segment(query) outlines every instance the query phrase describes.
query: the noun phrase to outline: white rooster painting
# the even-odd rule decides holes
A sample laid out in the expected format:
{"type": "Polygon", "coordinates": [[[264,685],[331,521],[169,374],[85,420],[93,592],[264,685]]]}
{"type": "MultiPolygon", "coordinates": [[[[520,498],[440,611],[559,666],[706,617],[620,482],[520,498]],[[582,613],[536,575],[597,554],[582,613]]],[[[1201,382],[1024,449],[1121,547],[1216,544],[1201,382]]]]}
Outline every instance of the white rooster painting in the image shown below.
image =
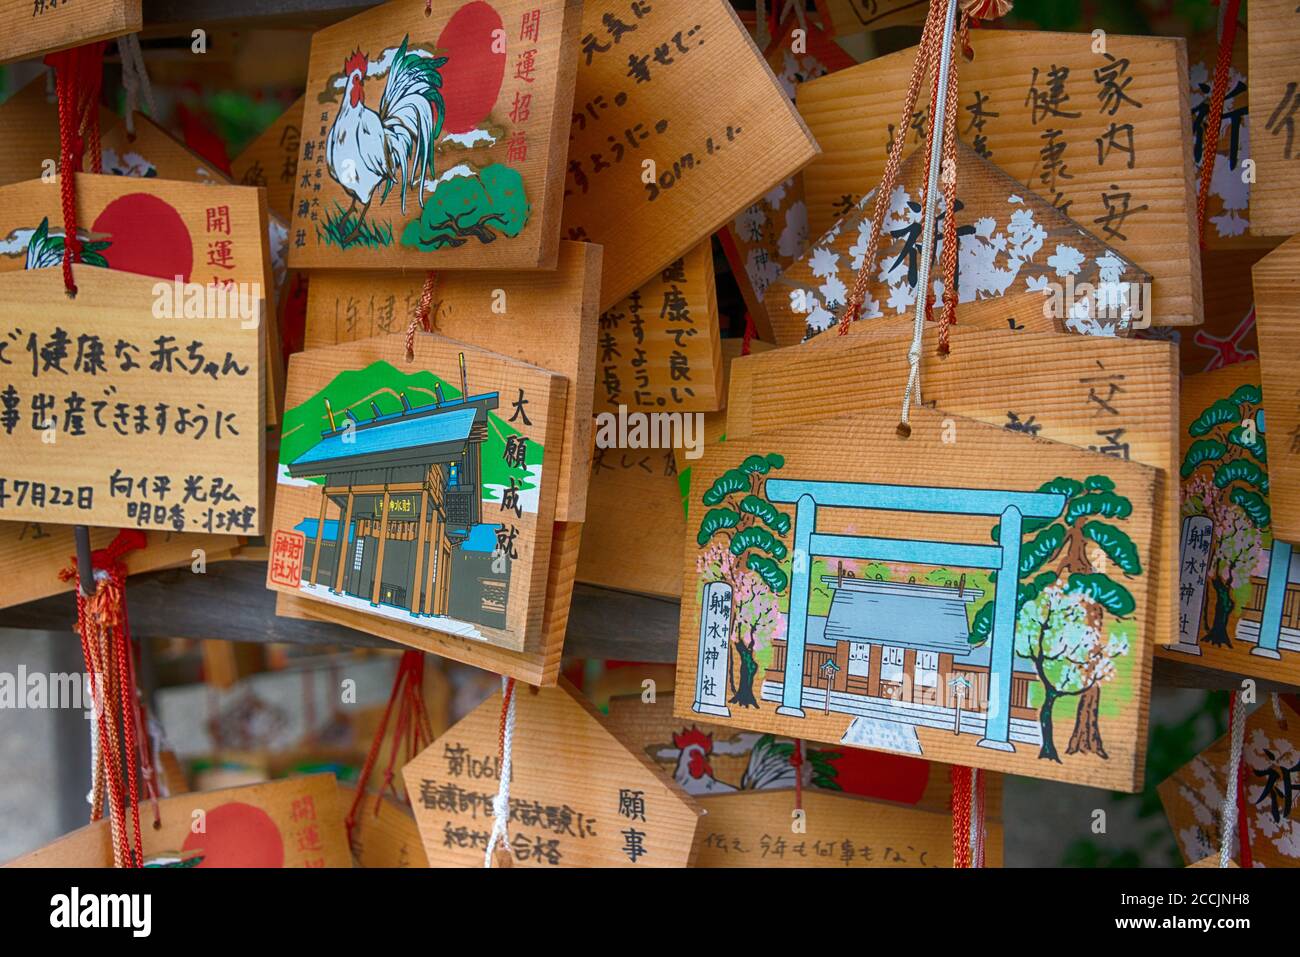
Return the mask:
{"type": "Polygon", "coordinates": [[[366,103],[367,55],[357,50],[344,64],[345,90],[328,138],[327,161],[330,174],[351,198],[351,205],[327,226],[343,248],[356,241],[383,242],[383,235],[365,221],[372,203],[384,204],[395,185],[398,189],[401,213],[407,213],[408,190],[413,191],[422,210],[425,200],[426,181],[433,176],[434,148],[445,117],[440,69],[448,60],[408,50],[408,35],[394,54],[376,111],[366,103]]]}
{"type": "MultiPolygon", "coordinates": [[[[695,795],[794,787],[797,770],[792,761],[794,743],[788,739],[750,732],[738,732],[728,738],[719,739],[717,729],[706,732],[696,725],[672,732],[672,744],[659,744],[648,747],[647,752],[655,761],[665,765],[672,762],[672,777],[687,793],[695,795]],[[729,766],[720,778],[713,764],[720,758],[729,766]],[[737,783],[726,781],[729,776],[737,783]]],[[[803,783],[837,791],[835,760],[839,754],[809,747],[805,752],[802,767],[803,783]]]]}
{"type": "MultiPolygon", "coordinates": [[[[65,232],[56,229],[51,230],[47,216],[35,229],[15,229],[6,237],[0,240],[0,255],[24,258],[24,269],[58,268],[63,260],[65,245],[65,232]]],[[[81,242],[80,262],[101,268],[110,268],[104,252],[111,246],[111,241],[94,235],[91,231],[78,229],[78,236],[81,242]]]]}
{"type": "Polygon", "coordinates": [[[506,52],[493,38],[506,35],[500,13],[486,0],[472,0],[455,9],[434,39],[421,39],[422,26],[406,30],[399,43],[377,47],[375,34],[347,37],[340,70],[331,69],[319,88],[321,138],[305,142],[299,168],[310,171],[301,181],[297,218],[311,221],[319,244],[342,250],[400,245],[424,252],[518,236],[530,214],[521,173],[512,165],[528,158],[518,126],[529,114],[518,106],[520,95],[505,89],[506,52]],[[331,179],[338,189],[321,193],[320,184],[331,179]]]}

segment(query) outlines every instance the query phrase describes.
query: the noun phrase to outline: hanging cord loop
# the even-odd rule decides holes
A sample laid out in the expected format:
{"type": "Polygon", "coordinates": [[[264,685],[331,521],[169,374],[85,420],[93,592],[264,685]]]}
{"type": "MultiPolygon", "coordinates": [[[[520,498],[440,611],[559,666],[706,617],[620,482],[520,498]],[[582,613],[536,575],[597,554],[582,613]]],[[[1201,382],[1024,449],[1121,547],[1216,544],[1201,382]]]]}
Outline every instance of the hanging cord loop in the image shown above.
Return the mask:
{"type": "Polygon", "coordinates": [[[941,24],[939,4],[937,0],[930,5],[900,118],[894,132],[894,136],[876,195],[868,241],[861,267],[855,278],[840,319],[838,335],[848,334],[850,324],[859,319],[871,271],[877,258],[884,217],[888,212],[893,190],[896,183],[904,144],[909,130],[921,86],[930,69],[934,51],[934,41],[939,34],[941,24]]]}
{"type": "Polygon", "coordinates": [[[1197,197],[1197,216],[1198,238],[1203,248],[1205,241],[1205,225],[1208,200],[1217,157],[1223,113],[1230,75],[1233,48],[1237,31],[1240,0],[1229,0],[1225,3],[1213,0],[1219,6],[1218,47],[1207,112],[1202,129],[1202,153],[1199,186],[1197,197]]]}
{"type": "Polygon", "coordinates": [[[143,858],[139,811],[140,744],[138,740],[141,724],[140,707],[135,682],[133,651],[124,597],[127,553],[146,546],[145,534],[138,530],[122,530],[107,548],[92,553],[93,583],[82,583],[76,560],[58,574],[62,581],[77,583],[77,625],[87,669],[94,710],[95,740],[91,820],[102,817],[105,793],[109,804],[114,862],[116,867],[142,867],[143,858]],[[128,831],[128,813],[133,834],[128,831]]]}
{"type": "Polygon", "coordinates": [[[75,174],[83,171],[85,150],[90,149],[92,172],[102,172],[102,155],[99,130],[99,101],[102,82],[104,43],[99,42],[46,55],[44,62],[55,70],[60,136],[60,183],[64,236],[62,267],[65,289],[69,298],[75,298],[77,291],[72,272],[72,263],[81,261],[81,242],[76,223],[75,174]]]}
{"type": "MultiPolygon", "coordinates": [[[[943,285],[943,299],[938,332],[938,354],[945,357],[950,351],[950,326],[956,322],[956,309],[958,301],[957,274],[959,248],[956,213],[958,172],[957,165],[956,135],[958,104],[958,58],[953,56],[950,63],[949,87],[944,118],[940,175],[944,208],[944,225],[940,269],[943,285]]],[[[971,21],[970,17],[963,17],[958,40],[963,51],[967,50],[971,21]]]]}
{"type": "Polygon", "coordinates": [[[125,112],[125,124],[129,140],[134,140],[136,135],[135,124],[135,115],[139,110],[141,99],[147,106],[150,117],[157,117],[157,110],[150,81],[144,60],[138,32],[119,37],[118,46],[121,61],[123,80],[126,95],[125,112]]]}
{"type": "MultiPolygon", "coordinates": [[[[956,23],[957,0],[948,0],[932,106],[925,193],[922,200],[923,222],[917,282],[915,289],[913,336],[908,354],[909,370],[897,431],[900,437],[908,437],[911,433],[909,418],[913,398],[919,404],[921,400],[920,365],[924,325],[930,294],[930,270],[936,222],[937,198],[944,136],[935,127],[941,116],[947,117],[951,71],[954,65],[952,49],[956,23]]],[[[956,214],[949,210],[950,217],[956,214]]]]}
{"type": "Polygon", "coordinates": [[[414,361],[414,347],[417,331],[433,332],[434,328],[433,300],[437,283],[436,271],[428,270],[416,308],[412,314],[406,330],[405,347],[406,360],[410,362],[414,361]]]}
{"type": "Polygon", "coordinates": [[[423,687],[424,653],[416,650],[406,650],[400,658],[389,699],[356,783],[356,793],[345,821],[349,842],[353,844],[358,812],[365,798],[369,783],[395,710],[397,717],[391,739],[389,757],[376,798],[373,813],[378,815],[385,792],[391,792],[395,798],[402,799],[394,783],[398,753],[405,747],[405,764],[433,741],[432,728],[425,705],[423,687]]]}
{"type": "Polygon", "coordinates": [[[1244,693],[1239,691],[1232,693],[1229,703],[1229,720],[1230,752],[1224,780],[1224,796],[1220,811],[1220,836],[1219,867],[1228,868],[1232,861],[1232,851],[1235,837],[1238,844],[1238,865],[1243,868],[1251,868],[1252,862],[1245,799],[1245,768],[1243,757],[1246,719],[1244,693]]]}
{"type": "Polygon", "coordinates": [[[510,790],[512,767],[512,754],[516,715],[516,696],[515,679],[502,676],[502,709],[499,733],[499,787],[493,802],[493,825],[485,852],[484,868],[493,867],[495,851],[500,847],[500,851],[496,856],[497,866],[510,866],[508,827],[510,812],[510,790]]]}

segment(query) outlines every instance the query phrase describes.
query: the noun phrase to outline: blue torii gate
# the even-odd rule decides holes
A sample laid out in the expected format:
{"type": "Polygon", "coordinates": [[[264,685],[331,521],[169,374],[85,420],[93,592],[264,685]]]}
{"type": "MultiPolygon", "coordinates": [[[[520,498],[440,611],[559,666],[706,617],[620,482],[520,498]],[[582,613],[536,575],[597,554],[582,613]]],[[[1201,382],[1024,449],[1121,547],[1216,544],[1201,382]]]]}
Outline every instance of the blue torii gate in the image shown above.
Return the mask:
{"type": "Polygon", "coordinates": [[[1015,750],[1009,740],[1011,679],[1014,655],[1014,632],[1023,518],[1051,519],[1060,515],[1066,504],[1065,495],[1053,493],[919,487],[885,484],[772,479],[766,481],[766,497],[773,503],[795,503],[791,592],[788,617],[786,666],[779,714],[803,718],[802,700],[807,618],[813,556],[991,569],[999,571],[994,594],[994,613],[990,639],[990,683],[985,735],[978,745],[1002,751],[1015,750]],[[993,516],[999,516],[999,545],[980,545],[816,533],[816,509],[824,507],[993,516]]]}

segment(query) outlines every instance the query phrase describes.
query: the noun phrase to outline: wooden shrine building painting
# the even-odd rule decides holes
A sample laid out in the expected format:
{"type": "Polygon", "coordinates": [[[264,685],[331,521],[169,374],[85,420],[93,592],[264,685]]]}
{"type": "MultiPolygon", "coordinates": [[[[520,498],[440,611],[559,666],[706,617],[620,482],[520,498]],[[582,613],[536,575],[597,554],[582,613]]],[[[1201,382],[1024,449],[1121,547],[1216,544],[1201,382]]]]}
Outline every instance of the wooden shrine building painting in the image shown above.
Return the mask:
{"type": "Polygon", "coordinates": [[[499,395],[495,392],[414,409],[403,391],[400,412],[384,414],[374,405],[372,418],[362,421],[348,411],[317,445],[285,466],[290,478],[323,477],[322,514],[335,511],[335,519],[305,518],[296,528],[304,533],[307,543],[305,586],[411,611],[412,615],[450,615],[453,543],[467,574],[457,596],[461,617],[503,628],[508,585],[508,569],[493,576],[489,559],[496,542],[494,528],[481,524],[481,447],[487,435],[487,414],[498,407],[499,395]],[[387,484],[367,480],[388,474],[387,484]]]}
{"type": "Polygon", "coordinates": [[[1085,758],[1092,780],[1131,790],[1139,776],[1139,702],[1149,682],[1152,605],[1148,600],[1155,470],[935,413],[923,412],[924,438],[914,411],[912,438],[898,440],[890,415],[869,412],[857,422],[836,418],[723,443],[693,467],[678,679],[682,691],[676,713],[734,721],[738,727],[1032,775],[1058,777],[1085,758]],[[943,421],[961,435],[949,445],[939,438],[943,421]]]}
{"type": "MultiPolygon", "coordinates": [[[[459,372],[439,375],[425,366],[406,373],[384,358],[338,374],[286,412],[279,471],[275,538],[267,583],[319,601],[458,636],[522,646],[524,621],[511,607],[527,608],[538,581],[528,572],[535,554],[545,437],[525,427],[525,416],[536,416],[523,388],[508,396],[500,382],[487,375],[487,354],[462,345],[453,355],[459,372]],[[476,371],[484,375],[485,388],[473,388],[476,371]]],[[[306,357],[353,347],[348,345],[307,352],[306,357]]]]}
{"type": "MultiPolygon", "coordinates": [[[[759,698],[778,704],[777,713],[802,718],[807,707],[853,714],[901,726],[930,726],[979,735],[980,746],[1011,751],[1014,741],[1040,745],[1045,742],[1030,704],[1029,684],[1037,682],[1031,663],[1011,653],[1010,633],[1015,626],[1012,604],[1003,601],[1000,615],[989,573],[951,571],[950,565],[1007,572],[1020,564],[1020,530],[1026,518],[1040,527],[1063,516],[1067,499],[1064,479],[1059,491],[1028,493],[992,490],[962,490],[963,494],[935,494],[940,490],[862,482],[832,483],[768,477],[766,499],[776,523],[794,533],[794,548],[813,556],[788,576],[791,598],[784,638],[772,639],[773,656],[759,687],[759,698]],[[829,508],[971,513],[989,516],[995,546],[844,538],[816,533],[818,511],[829,508]],[[898,579],[888,563],[905,559],[940,569],[935,573],[898,579]],[[990,696],[994,673],[1003,693],[990,696]],[[795,508],[794,523],[776,509],[795,508]],[[830,570],[825,555],[838,556],[833,574],[830,570]],[[971,605],[981,609],[972,623],[971,605]]],[[[730,602],[727,590],[707,583],[695,711],[728,717],[731,713],[708,676],[713,653],[707,639],[719,637],[730,602]]],[[[922,753],[917,738],[868,719],[855,733],[894,749],[922,753]]],[[[743,462],[739,470],[749,476],[780,469],[784,459],[768,454],[763,464],[743,462]]],[[[760,556],[751,569],[782,585],[787,576],[760,556]]],[[[723,487],[716,483],[704,496],[718,499],[723,487]]],[[[1092,475],[1087,481],[1100,488],[1107,479],[1092,475]]],[[[747,704],[743,690],[737,690],[738,704],[747,704]]],[[[763,505],[740,506],[756,514],[763,505]]],[[[748,538],[765,543],[764,532],[748,538]]]]}

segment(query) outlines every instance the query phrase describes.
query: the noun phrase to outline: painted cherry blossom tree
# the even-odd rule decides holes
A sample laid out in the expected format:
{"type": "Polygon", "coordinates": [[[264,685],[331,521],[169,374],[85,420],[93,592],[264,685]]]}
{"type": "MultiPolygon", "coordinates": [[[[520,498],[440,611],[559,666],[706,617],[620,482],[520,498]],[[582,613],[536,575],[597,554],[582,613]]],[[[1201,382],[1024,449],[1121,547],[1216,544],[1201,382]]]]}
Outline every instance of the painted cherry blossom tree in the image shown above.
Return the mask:
{"type": "Polygon", "coordinates": [[[759,707],[752,688],[758,672],[757,652],[762,644],[776,637],[780,629],[779,596],[788,585],[788,575],[781,565],[789,551],[782,539],[792,528],[789,515],[777,509],[765,496],[766,477],[772,470],[782,468],[785,460],[774,452],[765,456],[751,455],[718,477],[700,498],[709,507],[697,533],[697,543],[702,550],[697,558],[697,572],[704,580],[723,581],[731,588],[732,596],[728,633],[738,664],[728,661],[729,687],[733,692],[729,702],[744,707],[759,707]]]}
{"type": "Polygon", "coordinates": [[[1128,642],[1120,636],[1103,636],[1101,606],[1087,594],[1053,583],[1021,606],[1016,624],[1016,653],[1032,663],[1043,688],[1044,698],[1039,714],[1042,743],[1039,757],[1061,763],[1054,743],[1053,712],[1056,703],[1061,697],[1081,696],[1113,678],[1116,672],[1115,659],[1128,653],[1128,642]]]}
{"type": "MultiPolygon", "coordinates": [[[[1053,519],[1032,519],[1024,522],[1023,533],[1034,537],[1022,546],[1017,593],[1017,653],[1024,642],[1037,642],[1033,615],[1053,610],[1039,601],[1043,593],[1053,588],[1086,599],[1087,623],[1093,647],[1065,659],[1081,667],[1087,663],[1087,674],[1069,675],[1069,692],[1058,686],[1045,703],[1039,718],[1044,731],[1042,758],[1060,761],[1051,738],[1051,707],[1058,698],[1079,694],[1075,725],[1066,753],[1093,753],[1107,759],[1100,729],[1101,674],[1113,659],[1127,653],[1127,642],[1111,640],[1105,614],[1124,619],[1135,611],[1136,601],[1121,581],[1142,574],[1142,566],[1136,545],[1118,523],[1132,515],[1132,502],[1115,491],[1115,483],[1105,475],[1090,475],[1082,481],[1067,477],[1058,477],[1042,485],[1037,491],[1063,495],[1067,501],[1061,514],[1053,519]],[[1029,604],[1036,605],[1027,620],[1022,617],[1029,604]],[[1027,636],[1021,634],[1022,627],[1031,629],[1027,636]]],[[[989,601],[974,615],[970,641],[980,643],[991,635],[994,603],[989,601]]],[[[1074,613],[1075,606],[1062,602],[1059,607],[1065,625],[1074,613]]],[[[1052,686],[1040,672],[1045,691],[1052,686]]],[[[995,526],[991,538],[998,540],[1000,528],[995,526]]],[[[1044,660],[1055,660],[1052,652],[1044,660]]]]}

